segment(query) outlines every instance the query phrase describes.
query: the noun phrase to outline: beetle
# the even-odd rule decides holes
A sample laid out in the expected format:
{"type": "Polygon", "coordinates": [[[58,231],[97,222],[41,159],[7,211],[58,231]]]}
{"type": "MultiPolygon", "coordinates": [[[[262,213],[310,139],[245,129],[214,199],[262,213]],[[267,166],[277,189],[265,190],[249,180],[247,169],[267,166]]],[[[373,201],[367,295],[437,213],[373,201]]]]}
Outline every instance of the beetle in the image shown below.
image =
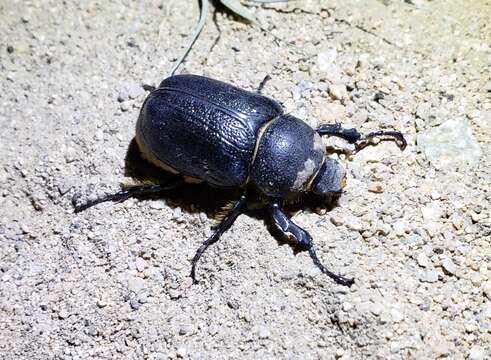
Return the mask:
{"type": "Polygon", "coordinates": [[[159,192],[175,188],[183,184],[204,182],[215,188],[239,188],[242,192],[240,198],[215,229],[214,233],[200,246],[192,260],[191,277],[196,282],[196,265],[207,248],[218,241],[222,234],[229,229],[240,214],[246,209],[249,189],[253,189],[266,199],[268,210],[275,224],[281,232],[294,238],[302,250],[307,251],[316,267],[340,285],[351,286],[355,280],[331,272],[318,259],[312,237],[288,217],[283,208],[284,203],[302,194],[310,192],[320,196],[341,195],[346,179],[346,171],[340,163],[327,155],[321,137],[327,135],[341,138],[355,145],[355,151],[381,140],[393,140],[403,151],[407,144],[402,134],[397,131],[377,131],[364,136],[353,128],[343,128],[340,123],[322,125],[315,130],[303,121],[285,112],[278,102],[260,94],[267,77],[261,84],[257,92],[247,91],[217,80],[200,76],[187,74],[168,77],[148,95],[143,104],[136,125],[136,142],[143,159],[175,175],[169,183],[135,186],[75,207],[77,212],[104,201],[120,201],[132,196],[159,192]]]}

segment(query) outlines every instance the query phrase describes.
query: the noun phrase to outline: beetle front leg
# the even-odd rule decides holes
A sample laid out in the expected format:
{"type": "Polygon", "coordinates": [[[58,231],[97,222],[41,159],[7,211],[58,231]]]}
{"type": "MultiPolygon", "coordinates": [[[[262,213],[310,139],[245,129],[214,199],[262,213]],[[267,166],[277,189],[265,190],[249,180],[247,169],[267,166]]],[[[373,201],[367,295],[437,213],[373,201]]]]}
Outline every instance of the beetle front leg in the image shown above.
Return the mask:
{"type": "Polygon", "coordinates": [[[198,249],[191,262],[192,262],[191,274],[190,275],[192,279],[194,284],[199,283],[196,279],[196,267],[197,263],[203,254],[209,246],[215,243],[220,239],[221,235],[231,227],[237,218],[245,209],[247,200],[245,196],[243,195],[224,219],[220,222],[212,236],[202,243],[202,244],[198,249]]]}
{"type": "Polygon", "coordinates": [[[93,206],[103,202],[112,201],[116,202],[123,201],[131,197],[135,197],[154,193],[158,193],[164,191],[173,189],[183,184],[184,180],[180,177],[179,177],[174,180],[164,185],[158,184],[132,186],[115,193],[103,196],[103,197],[92,200],[80,205],[76,204],[76,198],[72,199],[73,204],[75,213],[83,211],[93,206]]]}
{"type": "Polygon", "coordinates": [[[280,202],[275,202],[270,205],[271,214],[276,225],[283,233],[292,235],[298,242],[302,249],[308,251],[309,254],[314,263],[321,271],[332,279],[338,284],[350,287],[354,283],[354,279],[347,278],[333,273],[326,268],[320,261],[317,256],[313,240],[309,233],[297,225],[290,219],[287,216],[282,210],[280,202]]]}
{"type": "Polygon", "coordinates": [[[356,144],[356,152],[371,144],[376,144],[376,141],[395,141],[400,149],[404,150],[408,144],[401,133],[397,131],[380,131],[372,132],[366,135],[362,135],[357,129],[353,128],[346,129],[342,127],[340,123],[336,123],[334,124],[323,124],[316,130],[319,135],[327,135],[341,138],[352,144],[356,144]]]}
{"type": "Polygon", "coordinates": [[[402,152],[407,146],[407,142],[401,132],[395,131],[382,131],[378,131],[372,132],[362,137],[356,144],[356,152],[357,152],[369,145],[376,145],[380,141],[395,141],[397,145],[402,152]]]}

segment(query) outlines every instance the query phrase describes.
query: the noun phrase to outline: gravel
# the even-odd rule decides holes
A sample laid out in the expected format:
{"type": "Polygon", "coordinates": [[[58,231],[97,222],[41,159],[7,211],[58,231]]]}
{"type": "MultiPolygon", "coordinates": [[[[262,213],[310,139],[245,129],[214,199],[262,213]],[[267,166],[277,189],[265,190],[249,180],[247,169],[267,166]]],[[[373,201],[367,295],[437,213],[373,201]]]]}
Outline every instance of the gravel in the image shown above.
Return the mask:
{"type": "MultiPolygon", "coordinates": [[[[258,210],[241,216],[223,238],[206,252],[198,266],[199,285],[189,280],[190,260],[215,223],[212,215],[228,202],[224,192],[192,186],[154,197],[100,205],[80,213],[73,213],[72,198],[82,201],[108,193],[131,181],[132,159],[130,148],[138,113],[150,85],[160,84],[186,43],[198,16],[198,2],[50,2],[40,1],[6,2],[1,7],[0,38],[6,39],[0,50],[0,129],[3,140],[0,144],[0,359],[91,359],[95,358],[206,359],[290,358],[295,359],[437,358],[482,359],[491,358],[491,206],[491,99],[489,95],[491,5],[481,1],[299,1],[254,7],[260,26],[245,24],[223,12],[215,13],[221,36],[211,17],[181,71],[211,76],[254,91],[267,73],[272,77],[262,92],[283,103],[287,112],[301,116],[312,126],[337,120],[366,133],[383,128],[403,131],[409,144],[403,153],[390,141],[352,155],[336,154],[347,166],[348,184],[338,202],[327,209],[304,208],[293,219],[312,234],[322,261],[330,269],[357,280],[350,290],[334,284],[316,269],[309,258],[271,231],[268,216],[258,210]]],[[[354,148],[341,140],[325,138],[326,145],[348,151],[354,148]]]]}

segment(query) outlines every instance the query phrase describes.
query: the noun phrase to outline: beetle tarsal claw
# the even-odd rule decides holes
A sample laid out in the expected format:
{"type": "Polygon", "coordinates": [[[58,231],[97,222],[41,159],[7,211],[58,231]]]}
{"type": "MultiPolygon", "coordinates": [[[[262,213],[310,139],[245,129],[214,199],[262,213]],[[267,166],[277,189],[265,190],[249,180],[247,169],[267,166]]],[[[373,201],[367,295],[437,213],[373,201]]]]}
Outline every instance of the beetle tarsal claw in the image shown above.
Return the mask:
{"type": "Polygon", "coordinates": [[[373,146],[379,145],[378,144],[383,141],[394,141],[402,152],[407,146],[407,142],[404,137],[400,132],[396,131],[377,131],[367,134],[369,135],[364,136],[356,143],[355,148],[355,153],[370,145],[373,146]]]}

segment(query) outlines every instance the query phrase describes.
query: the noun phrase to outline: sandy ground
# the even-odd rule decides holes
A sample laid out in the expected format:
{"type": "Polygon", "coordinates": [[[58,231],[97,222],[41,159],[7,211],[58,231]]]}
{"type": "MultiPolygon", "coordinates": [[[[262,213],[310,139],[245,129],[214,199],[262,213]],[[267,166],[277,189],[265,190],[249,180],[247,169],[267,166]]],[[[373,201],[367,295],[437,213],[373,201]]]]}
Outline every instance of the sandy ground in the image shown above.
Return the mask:
{"type": "Polygon", "coordinates": [[[273,77],[263,92],[281,101],[288,110],[313,125],[338,120],[367,132],[383,127],[404,131],[410,144],[404,153],[388,142],[366,150],[347,163],[349,184],[338,205],[326,213],[304,211],[294,216],[296,222],[311,232],[323,262],[333,270],[356,278],[356,284],[350,289],[334,284],[317,270],[305,253],[298,253],[268,228],[269,220],[261,211],[241,216],[220,242],[206,253],[199,266],[200,284],[192,286],[189,278],[190,260],[216,220],[208,216],[207,197],[215,197],[210,189],[184,189],[159,198],[104,204],[74,215],[71,198],[94,196],[119,189],[128,167],[125,161],[140,107],[146,95],[141,84],[156,84],[164,78],[182,51],[199,13],[196,1],[12,1],[0,1],[0,164],[0,357],[4,359],[141,359],[189,358],[194,359],[335,359],[388,358],[392,359],[489,358],[491,337],[490,158],[491,120],[490,80],[491,4],[485,1],[390,1],[297,1],[288,5],[262,6],[255,11],[262,27],[246,25],[221,9],[209,18],[205,29],[181,71],[207,75],[253,90],[267,73],[273,77]],[[430,163],[416,141],[418,134],[438,126],[449,119],[467,122],[482,153],[473,166],[440,166],[430,163]]]}

